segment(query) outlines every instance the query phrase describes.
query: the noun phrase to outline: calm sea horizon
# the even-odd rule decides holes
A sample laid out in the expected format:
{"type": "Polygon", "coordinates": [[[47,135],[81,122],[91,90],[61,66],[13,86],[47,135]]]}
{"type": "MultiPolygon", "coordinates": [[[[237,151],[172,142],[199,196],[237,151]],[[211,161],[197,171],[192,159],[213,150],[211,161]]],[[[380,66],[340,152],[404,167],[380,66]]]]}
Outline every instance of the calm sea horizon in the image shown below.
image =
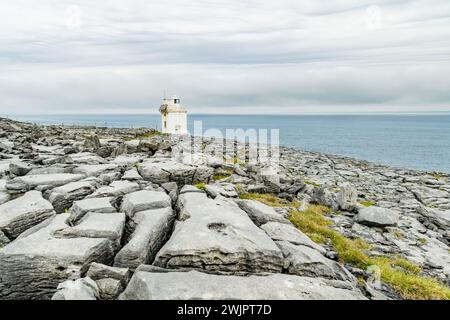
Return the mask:
{"type": "MultiPolygon", "coordinates": [[[[211,128],[220,129],[225,136],[225,129],[279,129],[281,145],[302,150],[341,155],[382,164],[411,169],[445,172],[450,173],[450,114],[417,114],[413,115],[397,114],[389,115],[385,114],[373,115],[275,115],[229,115],[189,114],[188,119],[188,129],[192,134],[194,121],[202,121],[204,131],[211,128]]],[[[6,116],[12,119],[44,125],[64,124],[69,125],[89,125],[128,128],[147,127],[161,129],[160,116],[156,114],[79,114],[77,115],[22,115],[6,116]]]]}

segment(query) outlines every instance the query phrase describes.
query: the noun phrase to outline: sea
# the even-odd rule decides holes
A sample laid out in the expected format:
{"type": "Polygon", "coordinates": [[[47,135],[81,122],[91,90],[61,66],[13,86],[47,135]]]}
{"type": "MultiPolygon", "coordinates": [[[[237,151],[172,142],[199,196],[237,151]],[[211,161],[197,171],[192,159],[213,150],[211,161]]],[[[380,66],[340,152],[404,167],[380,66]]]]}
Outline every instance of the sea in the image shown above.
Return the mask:
{"type": "MultiPolygon", "coordinates": [[[[188,114],[188,129],[192,134],[195,122],[201,121],[203,130],[218,129],[225,135],[226,129],[265,129],[269,130],[278,128],[280,144],[284,146],[291,147],[301,150],[314,151],[331,154],[335,154],[403,168],[450,173],[450,114],[405,115],[401,114],[379,115],[282,115],[222,115],[188,114]]],[[[127,128],[150,127],[157,129],[161,128],[160,116],[156,114],[127,114],[79,115],[26,115],[6,116],[12,119],[46,125],[58,124],[73,125],[88,125],[127,128]]]]}

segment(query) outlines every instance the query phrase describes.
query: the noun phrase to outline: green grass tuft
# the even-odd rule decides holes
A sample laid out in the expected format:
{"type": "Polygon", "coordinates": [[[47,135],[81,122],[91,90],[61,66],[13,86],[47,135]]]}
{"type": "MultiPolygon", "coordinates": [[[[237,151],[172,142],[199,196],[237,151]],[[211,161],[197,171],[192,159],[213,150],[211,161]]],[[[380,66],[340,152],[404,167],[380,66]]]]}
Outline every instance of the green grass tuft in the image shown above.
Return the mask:
{"type": "Polygon", "coordinates": [[[300,207],[301,203],[300,202],[295,200],[290,202],[284,199],[279,198],[274,195],[270,194],[250,193],[245,193],[247,194],[242,194],[238,197],[241,199],[254,200],[256,200],[265,204],[269,206],[276,207],[289,207],[296,208],[300,207]]]}
{"type": "Polygon", "coordinates": [[[359,201],[360,204],[366,207],[370,207],[375,205],[375,202],[371,201],[359,201]]]}
{"type": "Polygon", "coordinates": [[[290,221],[313,240],[319,243],[329,243],[338,254],[341,262],[350,264],[363,269],[375,265],[379,267],[381,272],[381,279],[386,283],[390,285],[405,299],[429,300],[450,300],[450,289],[441,283],[434,279],[427,277],[420,276],[421,268],[418,266],[404,259],[396,257],[370,257],[365,251],[371,247],[367,243],[360,239],[350,239],[345,237],[337,231],[330,229],[333,223],[324,215],[331,212],[328,208],[322,206],[312,205],[305,211],[290,211],[290,221]]]}
{"type": "Polygon", "coordinates": [[[196,184],[195,187],[199,189],[204,191],[205,189],[205,187],[206,183],[198,183],[200,184],[196,184]]]}

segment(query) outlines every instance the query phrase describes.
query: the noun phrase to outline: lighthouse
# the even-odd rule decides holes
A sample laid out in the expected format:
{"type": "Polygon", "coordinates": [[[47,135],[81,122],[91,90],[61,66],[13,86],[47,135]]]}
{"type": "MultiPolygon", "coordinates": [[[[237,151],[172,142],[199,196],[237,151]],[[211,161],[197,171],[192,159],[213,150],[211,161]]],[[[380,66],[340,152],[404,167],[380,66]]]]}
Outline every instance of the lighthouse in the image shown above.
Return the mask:
{"type": "Polygon", "coordinates": [[[162,122],[162,133],[177,134],[182,135],[187,134],[187,109],[180,104],[180,99],[176,96],[171,97],[173,98],[168,99],[164,98],[159,110],[161,114],[162,122]]]}

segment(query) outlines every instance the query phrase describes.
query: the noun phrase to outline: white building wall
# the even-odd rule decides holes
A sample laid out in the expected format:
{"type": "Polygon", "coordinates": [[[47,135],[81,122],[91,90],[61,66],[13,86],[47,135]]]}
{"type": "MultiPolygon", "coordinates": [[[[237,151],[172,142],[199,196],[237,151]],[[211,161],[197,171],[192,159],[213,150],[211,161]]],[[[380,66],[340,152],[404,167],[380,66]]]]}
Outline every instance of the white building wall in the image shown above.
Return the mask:
{"type": "Polygon", "coordinates": [[[176,112],[170,112],[166,115],[162,115],[162,132],[164,133],[177,134],[187,134],[187,113],[183,112],[180,113],[176,112]]]}

